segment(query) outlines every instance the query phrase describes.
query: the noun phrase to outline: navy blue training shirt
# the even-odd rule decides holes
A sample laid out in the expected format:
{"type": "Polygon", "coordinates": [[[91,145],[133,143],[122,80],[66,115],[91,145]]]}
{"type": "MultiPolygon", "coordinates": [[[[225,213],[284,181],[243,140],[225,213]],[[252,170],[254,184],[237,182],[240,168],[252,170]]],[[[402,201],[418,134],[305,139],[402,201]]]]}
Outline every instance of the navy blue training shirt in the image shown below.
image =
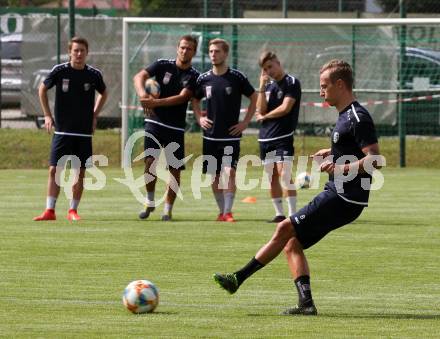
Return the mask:
{"type": "MultiPolygon", "coordinates": [[[[154,77],[160,86],[160,98],[165,98],[177,95],[185,88],[194,93],[196,83],[199,73],[195,68],[191,67],[187,69],[180,69],[176,64],[176,59],[160,59],[155,62],[146,68],[146,70],[151,78],[154,77]]],[[[186,102],[179,105],[171,106],[163,106],[154,108],[154,115],[145,120],[147,121],[155,121],[163,125],[180,129],[184,129],[186,124],[186,114],[188,103],[186,102]]]]}
{"type": "Polygon", "coordinates": [[[95,101],[95,90],[101,94],[105,91],[106,86],[103,80],[102,73],[97,69],[87,64],[82,70],[74,69],[69,62],[55,65],[47,77],[44,81],[44,85],[49,89],[56,85],[54,116],[55,114],[55,130],[57,134],[78,134],[91,135],[93,127],[93,117],[95,101]]]}
{"type": "Polygon", "coordinates": [[[207,117],[214,122],[210,129],[204,131],[204,137],[211,140],[234,139],[240,140],[240,136],[231,136],[228,129],[239,122],[242,95],[249,97],[255,92],[253,87],[245,75],[239,71],[234,69],[229,68],[223,75],[215,75],[212,70],[202,74],[197,80],[197,84],[195,96],[198,99],[206,98],[207,106],[207,117]]]}
{"type": "MultiPolygon", "coordinates": [[[[338,158],[345,155],[354,155],[358,161],[366,156],[362,151],[362,148],[377,143],[378,141],[376,134],[374,123],[368,111],[355,100],[341,112],[331,135],[331,153],[334,157],[332,161],[336,163],[338,158]]],[[[367,173],[358,174],[351,181],[343,182],[343,193],[337,192],[344,200],[354,203],[364,205],[368,205],[369,191],[361,187],[361,178],[367,178],[371,181],[371,175],[367,173]]],[[[334,190],[336,190],[334,177],[330,175],[330,187],[334,190]]]]}
{"type": "Polygon", "coordinates": [[[266,85],[265,94],[266,92],[267,112],[269,112],[280,106],[283,102],[285,97],[290,97],[295,100],[295,102],[290,111],[284,116],[277,118],[263,120],[259,133],[259,141],[261,142],[270,141],[293,135],[294,132],[297,126],[300,106],[301,94],[301,86],[298,79],[290,75],[286,74],[279,82],[273,81],[266,85]]]}

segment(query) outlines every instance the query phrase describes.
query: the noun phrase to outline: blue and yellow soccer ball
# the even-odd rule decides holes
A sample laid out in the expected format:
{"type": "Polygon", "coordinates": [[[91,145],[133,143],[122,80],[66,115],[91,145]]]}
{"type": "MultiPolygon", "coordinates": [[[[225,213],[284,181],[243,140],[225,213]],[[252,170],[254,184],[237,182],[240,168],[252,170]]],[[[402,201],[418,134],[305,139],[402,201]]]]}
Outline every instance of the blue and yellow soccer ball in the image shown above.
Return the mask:
{"type": "Polygon", "coordinates": [[[159,84],[156,80],[152,79],[147,79],[145,83],[145,91],[149,94],[154,98],[159,98],[161,89],[159,84]]]}
{"type": "Polygon", "coordinates": [[[126,308],[131,312],[136,314],[149,313],[153,312],[157,306],[159,302],[159,293],[157,288],[151,281],[145,280],[135,280],[128,284],[124,291],[123,296],[123,303],[126,308]]]}
{"type": "Polygon", "coordinates": [[[311,184],[311,177],[309,173],[307,172],[303,172],[298,174],[295,180],[295,184],[296,188],[305,189],[309,188],[311,184]]]}

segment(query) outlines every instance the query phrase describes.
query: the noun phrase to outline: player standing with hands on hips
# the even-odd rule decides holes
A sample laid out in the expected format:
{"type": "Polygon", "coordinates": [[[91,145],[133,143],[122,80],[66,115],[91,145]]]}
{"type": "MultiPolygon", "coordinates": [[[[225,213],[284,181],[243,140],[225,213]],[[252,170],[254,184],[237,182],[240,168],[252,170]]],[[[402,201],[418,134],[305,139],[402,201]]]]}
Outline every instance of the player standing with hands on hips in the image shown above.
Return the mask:
{"type": "Polygon", "coordinates": [[[311,202],[296,213],[278,224],[272,237],[243,268],[233,273],[221,274],[214,274],[215,281],[224,289],[234,294],[243,282],[274,259],[284,250],[299,298],[298,305],[284,310],[283,315],[316,315],[317,311],[312,296],[310,285],[310,270],[304,251],[318,242],[328,233],[357,219],[368,204],[372,170],[380,168],[383,159],[379,155],[379,148],[374,123],[368,111],[356,101],[352,91],[353,83],[352,69],[349,64],[341,60],[331,60],[320,69],[320,94],[329,105],[335,107],[339,113],[331,138],[331,148],[318,151],[313,157],[321,162],[320,170],[329,174],[329,180],[324,187],[324,191],[317,195],[311,202]],[[350,162],[345,161],[350,158],[350,162]]]}
{"type": "Polygon", "coordinates": [[[203,154],[204,158],[203,173],[208,173],[214,176],[211,187],[219,208],[218,221],[234,222],[235,220],[232,214],[232,208],[236,191],[235,174],[240,152],[240,141],[242,133],[247,127],[255,112],[257,96],[254,89],[244,74],[237,70],[229,68],[228,64],[226,63],[229,51],[229,45],[225,40],[217,38],[209,41],[209,55],[213,69],[201,75],[197,80],[197,85],[193,103],[194,112],[199,123],[203,130],[203,154]],[[248,97],[250,101],[244,120],[239,122],[242,95],[248,97]],[[201,113],[200,102],[201,98],[206,98],[207,108],[206,115],[201,113]],[[221,184],[221,173],[226,173],[227,183],[221,184]],[[209,160],[216,160],[214,164],[209,160]]]}
{"type": "Polygon", "coordinates": [[[296,194],[291,177],[292,165],[294,154],[294,132],[297,126],[301,96],[301,85],[297,78],[285,73],[276,54],[270,51],[265,51],[260,56],[259,63],[261,70],[256,116],[257,121],[261,123],[258,140],[260,144],[260,157],[270,180],[270,191],[273,205],[275,209],[275,217],[269,221],[278,223],[285,219],[282,197],[284,192],[288,205],[289,217],[296,212],[296,194]]]}
{"type": "Polygon", "coordinates": [[[73,198],[70,203],[67,219],[73,221],[80,220],[77,210],[83,192],[85,171],[86,167],[92,166],[92,135],[96,127],[98,116],[107,98],[106,86],[101,73],[98,69],[86,64],[88,52],[88,41],[80,37],[73,37],[70,41],[68,47],[70,61],[53,67],[51,71],[39,88],[39,97],[45,120],[45,127],[48,133],[55,127],[51,148],[49,174],[47,191],[46,210],[40,215],[32,219],[35,221],[56,220],[55,207],[60,190],[59,177],[69,156],[73,156],[72,165],[76,172],[75,179],[72,189],[73,198]],[[47,91],[55,86],[56,90],[55,97],[55,116],[53,119],[49,104],[47,91]],[[95,103],[95,91],[99,93],[98,97],[95,103]]]}
{"type": "Polygon", "coordinates": [[[155,154],[146,156],[145,163],[146,199],[145,208],[139,215],[139,219],[146,219],[155,209],[155,188],[157,180],[156,168],[162,146],[165,150],[165,155],[170,175],[170,179],[167,187],[166,198],[162,217],[162,221],[170,221],[172,217],[172,209],[180,183],[181,171],[185,168],[183,161],[185,156],[184,145],[184,136],[186,121],[186,112],[188,103],[194,92],[196,80],[200,73],[192,67],[192,61],[197,49],[197,39],[190,35],[183,35],[178,42],[176,59],[160,59],[139,72],[134,77],[134,87],[144,109],[150,113],[145,118],[145,131],[155,139],[147,135],[144,141],[144,150],[155,150],[155,154]],[[160,98],[154,98],[145,91],[145,81],[153,76],[160,86],[160,98]],[[173,153],[167,147],[170,143],[176,143],[178,147],[173,153]]]}

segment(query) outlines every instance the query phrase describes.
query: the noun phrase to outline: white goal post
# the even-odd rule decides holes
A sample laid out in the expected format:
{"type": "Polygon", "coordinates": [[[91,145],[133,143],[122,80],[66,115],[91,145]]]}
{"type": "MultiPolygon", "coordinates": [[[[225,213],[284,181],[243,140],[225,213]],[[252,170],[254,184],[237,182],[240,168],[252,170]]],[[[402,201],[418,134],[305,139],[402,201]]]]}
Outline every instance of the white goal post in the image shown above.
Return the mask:
{"type": "MultiPolygon", "coordinates": [[[[179,36],[186,34],[197,34],[203,43],[198,54],[198,66],[209,67],[209,60],[205,62],[207,52],[202,50],[209,38],[220,36],[231,42],[230,64],[243,71],[255,86],[259,71],[257,63],[259,52],[265,49],[273,49],[277,52],[286,71],[296,75],[301,80],[303,91],[303,101],[319,102],[318,87],[319,67],[321,63],[335,57],[348,58],[348,62],[353,63],[358,91],[362,92],[361,88],[370,89],[364,91],[365,99],[372,100],[380,98],[395,99],[397,94],[406,89],[399,82],[403,75],[399,73],[399,55],[410,47],[416,52],[424,53],[430,50],[440,50],[440,19],[424,18],[394,19],[247,19],[183,18],[138,18],[128,17],[123,19],[122,94],[122,122],[121,149],[123,150],[130,133],[130,116],[138,114],[138,104],[133,89],[132,78],[134,74],[158,58],[174,58],[177,40],[179,36]]],[[[394,123],[396,118],[396,109],[384,108],[379,114],[384,117],[383,123],[394,123]]],[[[312,110],[304,116],[311,121],[326,118],[312,110]]],[[[440,89],[440,81],[438,87],[424,89],[434,91],[440,89]]],[[[424,58],[434,57],[427,53],[424,58]]]]}

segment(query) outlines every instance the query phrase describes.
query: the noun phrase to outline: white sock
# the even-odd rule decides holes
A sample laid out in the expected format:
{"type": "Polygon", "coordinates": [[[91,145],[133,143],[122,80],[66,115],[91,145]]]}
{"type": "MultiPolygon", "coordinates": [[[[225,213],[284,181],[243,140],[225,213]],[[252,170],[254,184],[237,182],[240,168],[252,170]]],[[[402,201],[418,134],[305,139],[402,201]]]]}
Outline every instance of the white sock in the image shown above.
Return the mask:
{"type": "Polygon", "coordinates": [[[77,210],[80,200],[72,199],[70,203],[70,209],[77,210]]]}
{"type": "Polygon", "coordinates": [[[287,204],[288,202],[289,216],[292,216],[296,211],[296,200],[297,202],[296,196],[289,196],[286,198],[287,204]]]}
{"type": "Polygon", "coordinates": [[[281,197],[279,198],[272,198],[272,202],[276,213],[276,216],[284,216],[283,207],[283,202],[281,197]]]}
{"type": "Polygon", "coordinates": [[[219,191],[214,193],[215,199],[217,203],[220,213],[221,214],[223,213],[225,202],[224,195],[222,191],[219,191]]]}
{"type": "Polygon", "coordinates": [[[46,203],[46,209],[55,209],[57,198],[52,196],[47,196],[46,203]]]}
{"type": "Polygon", "coordinates": [[[173,204],[165,203],[164,202],[164,206],[163,213],[165,215],[170,215],[172,210],[173,204]]]}
{"type": "Polygon", "coordinates": [[[235,196],[235,192],[226,192],[224,195],[224,214],[231,213],[234,200],[235,196]]]}
{"type": "Polygon", "coordinates": [[[145,201],[145,205],[148,207],[155,207],[154,197],[155,193],[154,191],[151,192],[147,191],[146,199],[145,201]]]}

